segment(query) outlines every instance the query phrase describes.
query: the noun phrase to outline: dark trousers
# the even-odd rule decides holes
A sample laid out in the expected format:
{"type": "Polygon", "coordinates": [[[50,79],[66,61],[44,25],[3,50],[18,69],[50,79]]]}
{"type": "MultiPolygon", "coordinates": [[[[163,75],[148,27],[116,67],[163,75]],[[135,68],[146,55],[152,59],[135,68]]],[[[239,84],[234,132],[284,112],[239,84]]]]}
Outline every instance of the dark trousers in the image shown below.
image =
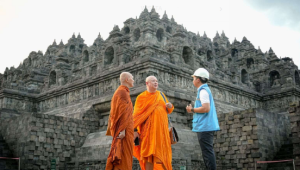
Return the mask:
{"type": "Polygon", "coordinates": [[[209,131],[205,132],[197,132],[198,139],[202,152],[203,159],[207,170],[216,170],[216,160],[214,151],[213,147],[213,143],[214,131],[209,131]]]}

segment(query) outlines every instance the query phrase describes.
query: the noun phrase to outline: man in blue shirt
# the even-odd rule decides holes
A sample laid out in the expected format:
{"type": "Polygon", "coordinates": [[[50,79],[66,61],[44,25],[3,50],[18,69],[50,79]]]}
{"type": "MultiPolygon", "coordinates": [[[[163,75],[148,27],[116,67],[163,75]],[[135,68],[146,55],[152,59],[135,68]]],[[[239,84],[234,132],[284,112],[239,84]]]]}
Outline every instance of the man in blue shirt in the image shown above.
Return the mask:
{"type": "Polygon", "coordinates": [[[197,97],[195,102],[194,109],[191,104],[186,107],[187,113],[193,113],[193,127],[192,131],[197,133],[198,139],[202,152],[203,159],[206,167],[209,170],[216,170],[216,161],[215,154],[213,148],[213,142],[214,132],[220,130],[217,115],[213,98],[211,91],[207,84],[206,84],[209,79],[209,72],[203,68],[198,68],[192,76],[193,78],[193,83],[196,88],[197,86],[197,97]]]}

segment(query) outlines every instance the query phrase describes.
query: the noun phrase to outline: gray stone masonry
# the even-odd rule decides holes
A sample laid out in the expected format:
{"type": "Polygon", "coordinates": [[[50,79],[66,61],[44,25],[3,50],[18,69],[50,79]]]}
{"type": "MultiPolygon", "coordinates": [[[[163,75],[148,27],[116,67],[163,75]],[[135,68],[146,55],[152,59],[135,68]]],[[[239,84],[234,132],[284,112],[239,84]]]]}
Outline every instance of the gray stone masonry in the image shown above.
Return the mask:
{"type": "MultiPolygon", "coordinates": [[[[142,92],[145,78],[150,75],[157,76],[162,89],[169,92],[174,101],[178,103],[193,102],[195,95],[195,89],[192,84],[190,75],[199,67],[204,67],[210,71],[210,84],[214,96],[218,112],[224,113],[236,110],[242,110],[250,108],[263,108],[268,111],[275,112],[285,112],[289,103],[300,99],[300,80],[298,68],[289,57],[279,58],[271,48],[266,52],[262,52],[260,48],[256,49],[252,43],[245,37],[240,41],[229,42],[224,32],[218,33],[211,40],[204,31],[202,36],[198,33],[191,32],[176,22],[174,18],[169,18],[166,13],[161,18],[154,8],[149,11],[146,7],[137,18],[128,18],[121,29],[116,24],[105,41],[99,34],[91,46],[87,46],[80,34],[72,36],[66,43],[54,41],[47,49],[45,53],[33,51],[18,67],[5,68],[4,74],[0,74],[0,115],[9,113],[17,115],[29,112],[34,112],[58,115],[80,119],[86,118],[86,113],[95,105],[110,103],[110,97],[119,85],[119,74],[123,71],[130,71],[134,76],[137,92],[142,92]]],[[[7,114],[0,117],[9,117],[7,114]]]]}
{"type": "Polygon", "coordinates": [[[87,135],[99,129],[98,122],[85,120],[80,120],[71,118],[40,114],[33,113],[9,119],[6,119],[5,123],[0,123],[0,131],[4,138],[7,142],[15,157],[21,157],[21,164],[22,168],[27,170],[32,169],[50,169],[50,159],[56,159],[57,169],[63,169],[65,166],[65,162],[68,162],[75,154],[75,149],[82,145],[87,135]]]}
{"type": "MultiPolygon", "coordinates": [[[[76,167],[88,167],[92,165],[98,167],[105,167],[107,157],[110,151],[110,146],[113,138],[109,136],[105,136],[106,131],[101,132],[96,132],[88,135],[82,147],[76,149],[76,157],[72,158],[73,165],[76,167]]],[[[172,165],[174,169],[178,169],[182,166],[186,166],[188,170],[193,170],[197,168],[204,169],[200,147],[197,141],[197,137],[196,133],[192,132],[189,130],[177,130],[180,140],[176,145],[172,145],[172,156],[173,158],[172,165]]],[[[139,170],[137,165],[139,163],[135,160],[133,170],[139,170]]]]}
{"type": "Polygon", "coordinates": [[[24,159],[23,164],[27,169],[48,169],[51,158],[57,158],[57,164],[61,169],[65,162],[84,168],[87,162],[101,169],[105,163],[101,149],[108,150],[109,144],[94,143],[84,138],[88,136],[102,141],[108,138],[99,139],[99,135],[106,130],[107,122],[110,112],[110,104],[111,98],[120,83],[119,76],[121,72],[128,71],[134,76],[135,86],[130,92],[133,104],[138,94],[145,90],[145,80],[147,76],[153,75],[157,77],[159,84],[159,90],[163,91],[176,108],[169,117],[182,136],[182,143],[173,146],[174,155],[174,167],[180,164],[186,165],[189,170],[194,168],[203,169],[201,154],[195,134],[191,132],[192,115],[185,112],[186,105],[195,102],[196,89],[193,85],[191,76],[196,69],[200,67],[206,68],[210,73],[210,79],[208,83],[211,89],[222,126],[221,131],[217,133],[217,143],[218,155],[225,164],[238,169],[253,169],[253,161],[259,157],[270,160],[282,143],[283,134],[289,126],[285,118],[288,114],[289,103],[300,100],[300,80],[298,68],[289,57],[280,58],[276,55],[271,47],[266,53],[255,47],[245,36],[241,41],[230,42],[224,32],[216,34],[214,38],[207,37],[205,31],[202,35],[188,31],[181,23],[177,23],[173,17],[169,18],[165,12],[161,18],[154,8],[149,11],[146,7],[137,18],[128,18],[122,27],[115,25],[105,41],[99,34],[91,46],[86,45],[80,34],[72,36],[67,42],[53,42],[44,53],[40,51],[34,51],[17,67],[6,68],[4,74],[0,74],[0,121],[1,133],[10,147],[14,151],[14,155],[19,155],[24,159]],[[250,113],[251,117],[247,117],[243,110],[251,108],[259,109],[250,113]],[[90,157],[86,154],[101,156],[97,158],[90,157]],[[80,162],[78,156],[82,158],[86,162],[80,162]],[[78,158],[73,163],[71,158],[78,158]],[[92,133],[97,133],[92,137],[92,133]],[[85,143],[85,147],[80,146],[85,143]]]}
{"type": "MultiPolygon", "coordinates": [[[[214,146],[217,159],[217,165],[219,169],[225,168],[228,169],[233,169],[254,170],[254,165],[255,161],[259,161],[272,160],[283,143],[288,137],[290,133],[288,117],[285,115],[270,113],[261,109],[248,109],[250,110],[236,111],[224,114],[219,114],[218,117],[221,130],[215,134],[214,146]]],[[[266,169],[266,165],[259,164],[257,169],[266,169]]]]}
{"type": "Polygon", "coordinates": [[[293,154],[295,161],[296,168],[297,170],[300,169],[300,103],[298,102],[297,102],[290,105],[289,114],[290,121],[291,125],[292,136],[293,150],[293,154]]]}

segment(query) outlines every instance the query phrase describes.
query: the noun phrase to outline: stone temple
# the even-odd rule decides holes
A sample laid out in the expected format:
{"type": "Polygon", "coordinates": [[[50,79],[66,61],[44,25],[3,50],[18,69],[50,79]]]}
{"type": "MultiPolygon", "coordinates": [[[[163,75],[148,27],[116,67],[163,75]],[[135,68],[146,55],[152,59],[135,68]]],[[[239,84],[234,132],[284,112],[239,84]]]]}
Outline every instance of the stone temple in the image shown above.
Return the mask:
{"type": "MultiPolygon", "coordinates": [[[[105,136],[110,108],[111,97],[120,83],[119,76],[121,72],[126,71],[133,73],[135,81],[135,86],[131,91],[131,96],[134,104],[136,96],[145,90],[145,78],[150,75],[157,76],[159,83],[159,90],[163,91],[174,105],[175,109],[170,118],[178,131],[180,142],[172,146],[173,156],[173,169],[185,168],[190,170],[204,169],[201,153],[196,134],[191,131],[192,115],[186,113],[185,108],[187,104],[195,102],[196,90],[193,85],[191,76],[196,68],[203,67],[209,70],[211,78],[208,84],[212,90],[218,113],[221,130],[215,134],[215,150],[219,169],[254,169],[255,161],[280,159],[279,154],[288,149],[288,158],[296,158],[296,166],[300,169],[300,116],[297,102],[300,98],[300,80],[298,68],[290,57],[278,58],[272,49],[267,52],[262,52],[260,48],[256,49],[245,36],[241,41],[234,40],[231,44],[223,31],[220,36],[218,32],[213,39],[208,38],[206,34],[201,35],[189,31],[177,23],[173,17],[169,18],[166,13],[161,18],[153,7],[150,12],[146,7],[137,19],[130,18],[125,21],[123,28],[114,26],[107,39],[103,40],[99,34],[92,46],[87,46],[80,34],[72,36],[66,44],[53,42],[44,54],[40,51],[31,53],[17,68],[9,67],[0,76],[0,157],[21,157],[21,169],[105,169],[105,162],[110,149],[111,137],[105,136]]],[[[0,169],[17,169],[17,162],[13,160],[0,159],[0,169]]],[[[272,165],[264,164],[258,164],[259,169],[272,169],[272,165]]],[[[135,159],[133,169],[140,169],[135,159]]],[[[292,167],[291,163],[285,163],[286,168],[292,167]]]]}

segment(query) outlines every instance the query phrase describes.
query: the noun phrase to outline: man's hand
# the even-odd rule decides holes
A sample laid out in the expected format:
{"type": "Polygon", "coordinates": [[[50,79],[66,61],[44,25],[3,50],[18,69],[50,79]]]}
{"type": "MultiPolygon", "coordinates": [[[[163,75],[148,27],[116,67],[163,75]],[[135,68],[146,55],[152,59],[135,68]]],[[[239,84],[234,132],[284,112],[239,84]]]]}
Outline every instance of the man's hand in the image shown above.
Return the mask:
{"type": "Polygon", "coordinates": [[[125,128],[124,130],[120,132],[117,138],[119,139],[123,139],[125,136],[125,128]]]}
{"type": "Polygon", "coordinates": [[[187,104],[186,111],[189,113],[194,113],[190,110],[193,108],[191,104],[189,104],[188,106],[187,104]]]}
{"type": "Polygon", "coordinates": [[[134,140],[138,137],[139,139],[139,135],[138,132],[134,132],[134,140]]]}
{"type": "Polygon", "coordinates": [[[172,108],[173,106],[170,102],[168,103],[166,103],[166,108],[172,108]]]}

